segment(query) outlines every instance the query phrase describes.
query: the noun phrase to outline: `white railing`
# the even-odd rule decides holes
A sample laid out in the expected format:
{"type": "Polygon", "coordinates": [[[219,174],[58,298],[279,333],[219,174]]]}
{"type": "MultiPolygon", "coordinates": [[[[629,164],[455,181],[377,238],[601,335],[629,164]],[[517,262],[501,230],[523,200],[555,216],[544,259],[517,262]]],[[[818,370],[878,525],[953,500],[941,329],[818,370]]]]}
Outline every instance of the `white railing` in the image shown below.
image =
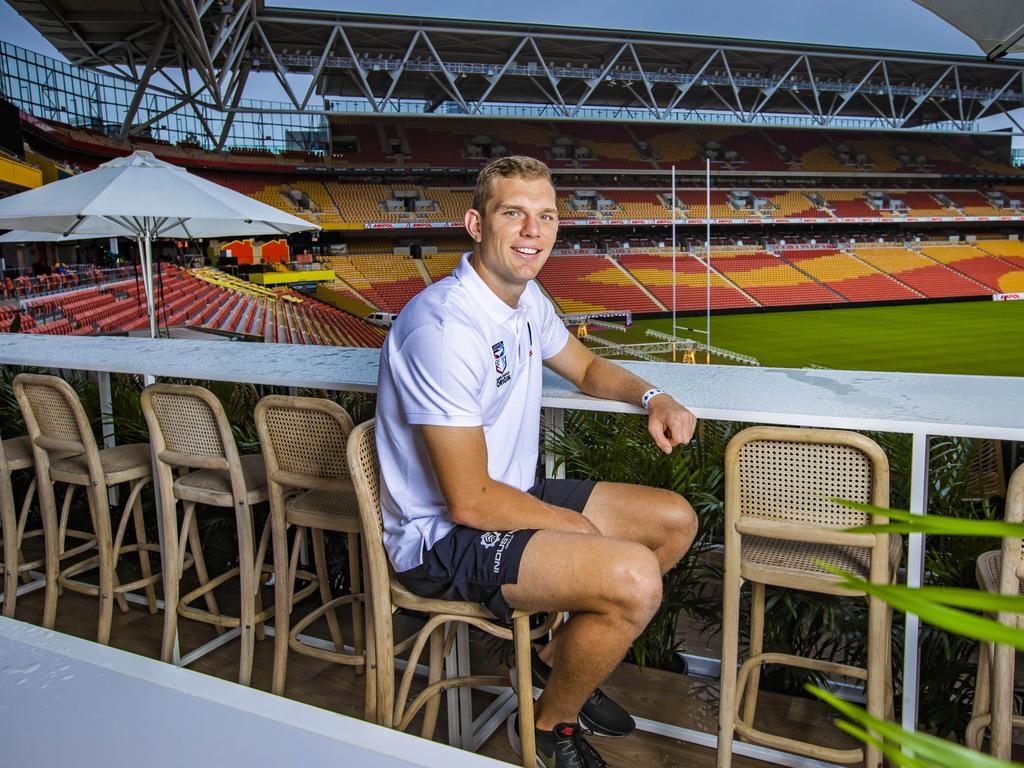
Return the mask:
{"type": "MultiPolygon", "coordinates": [[[[910,509],[922,515],[927,505],[929,435],[1024,440],[1024,378],[694,365],[626,361],[622,365],[655,384],[689,407],[698,418],[741,422],[909,433],[912,437],[910,509]]],[[[61,337],[0,334],[0,365],[24,365],[98,372],[100,379],[101,407],[109,411],[109,372],[363,392],[376,391],[378,350],[273,344],[125,338],[61,337]]],[[[547,421],[557,430],[567,409],[643,414],[640,406],[590,398],[553,373],[545,372],[543,402],[547,421]]],[[[916,728],[919,682],[918,665],[919,619],[908,614],[905,634],[903,726],[916,728]]],[[[641,728],[713,748],[714,735],[644,719],[641,728]]],[[[913,533],[909,538],[907,583],[919,587],[924,573],[924,537],[913,533]]],[[[784,765],[803,766],[819,764],[737,741],[735,752],[784,765]]],[[[547,473],[553,472],[553,457],[546,457],[547,473]]]]}

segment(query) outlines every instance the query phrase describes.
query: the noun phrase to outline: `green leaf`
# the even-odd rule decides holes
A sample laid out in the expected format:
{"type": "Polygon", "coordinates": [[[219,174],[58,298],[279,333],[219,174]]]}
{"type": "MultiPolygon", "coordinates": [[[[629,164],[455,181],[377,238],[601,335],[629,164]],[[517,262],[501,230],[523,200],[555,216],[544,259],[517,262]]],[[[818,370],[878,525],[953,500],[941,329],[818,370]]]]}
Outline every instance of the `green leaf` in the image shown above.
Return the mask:
{"type": "Polygon", "coordinates": [[[861,708],[818,688],[807,686],[808,692],[824,701],[852,720],[873,731],[883,738],[901,745],[912,750],[918,760],[923,758],[945,768],[1006,768],[1010,765],[1014,768],[1024,768],[1021,764],[1002,762],[988,755],[973,751],[961,745],[927,734],[904,730],[897,724],[874,717],[861,708]]]}
{"type": "Polygon", "coordinates": [[[822,567],[842,578],[844,586],[877,597],[893,607],[906,613],[914,613],[924,621],[941,629],[969,638],[1012,646],[1024,651],[1024,632],[1000,622],[933,602],[922,595],[922,589],[911,589],[901,585],[877,585],[821,562],[822,567]]]}
{"type": "Polygon", "coordinates": [[[918,532],[945,535],[989,537],[995,538],[1012,537],[1024,537],[1024,524],[1006,522],[998,520],[984,520],[950,517],[938,515],[917,515],[904,510],[890,509],[832,497],[834,503],[868,514],[879,515],[898,522],[887,524],[860,526],[849,530],[856,532],[884,532],[899,533],[918,532]]]}
{"type": "Polygon", "coordinates": [[[864,743],[877,747],[892,764],[908,768],[936,768],[936,762],[923,762],[906,753],[899,747],[876,738],[864,730],[852,724],[842,720],[833,721],[838,728],[864,743]]]}

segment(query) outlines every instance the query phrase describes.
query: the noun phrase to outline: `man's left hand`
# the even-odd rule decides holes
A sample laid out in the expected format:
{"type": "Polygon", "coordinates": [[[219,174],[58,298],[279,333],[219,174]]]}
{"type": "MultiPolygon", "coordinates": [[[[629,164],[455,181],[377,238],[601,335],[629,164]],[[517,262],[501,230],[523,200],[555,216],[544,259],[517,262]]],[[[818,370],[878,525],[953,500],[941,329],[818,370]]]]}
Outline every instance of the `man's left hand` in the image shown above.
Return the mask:
{"type": "Polygon", "coordinates": [[[652,398],[649,404],[649,414],[648,429],[658,447],[666,454],[670,454],[675,446],[689,443],[693,435],[697,421],[696,417],[686,408],[678,403],[670,396],[666,394],[660,394],[652,398]]]}

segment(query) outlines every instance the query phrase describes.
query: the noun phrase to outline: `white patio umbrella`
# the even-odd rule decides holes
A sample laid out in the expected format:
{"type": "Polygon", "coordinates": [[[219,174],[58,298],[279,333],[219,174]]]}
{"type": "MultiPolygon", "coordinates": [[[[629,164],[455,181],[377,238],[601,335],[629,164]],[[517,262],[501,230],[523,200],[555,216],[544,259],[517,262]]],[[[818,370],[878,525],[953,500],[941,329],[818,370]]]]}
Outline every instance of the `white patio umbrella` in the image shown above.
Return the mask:
{"type": "Polygon", "coordinates": [[[994,60],[1008,53],[1024,52],[1024,4],[1017,0],[976,0],[972,3],[961,0],[913,0],[918,4],[926,8],[942,18],[975,41],[989,60],[994,60]]]}
{"type": "Polygon", "coordinates": [[[152,241],[158,237],[184,239],[235,236],[285,235],[304,230],[319,229],[316,225],[190,173],[184,169],[157,159],[150,152],[136,151],[130,156],[113,159],[93,170],[0,200],[0,228],[53,233],[65,236],[128,237],[138,240],[144,257],[144,275],[151,334],[156,335],[152,272],[152,241]]]}
{"type": "Polygon", "coordinates": [[[76,233],[66,236],[60,233],[31,231],[27,230],[13,230],[0,236],[0,243],[58,243],[73,242],[91,239],[98,239],[105,236],[76,233]]]}

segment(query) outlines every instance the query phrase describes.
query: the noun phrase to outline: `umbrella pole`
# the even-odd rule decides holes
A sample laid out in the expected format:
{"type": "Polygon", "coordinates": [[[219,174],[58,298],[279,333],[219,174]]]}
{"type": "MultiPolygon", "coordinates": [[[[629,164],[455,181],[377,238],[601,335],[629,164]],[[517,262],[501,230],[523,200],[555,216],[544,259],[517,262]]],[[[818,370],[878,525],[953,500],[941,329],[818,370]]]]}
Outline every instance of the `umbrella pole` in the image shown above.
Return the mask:
{"type": "Polygon", "coordinates": [[[157,338],[157,318],[154,303],[153,279],[154,279],[152,263],[152,241],[148,228],[144,234],[145,240],[145,260],[146,262],[145,271],[148,276],[147,291],[147,309],[149,320],[151,338],[157,338]]]}

